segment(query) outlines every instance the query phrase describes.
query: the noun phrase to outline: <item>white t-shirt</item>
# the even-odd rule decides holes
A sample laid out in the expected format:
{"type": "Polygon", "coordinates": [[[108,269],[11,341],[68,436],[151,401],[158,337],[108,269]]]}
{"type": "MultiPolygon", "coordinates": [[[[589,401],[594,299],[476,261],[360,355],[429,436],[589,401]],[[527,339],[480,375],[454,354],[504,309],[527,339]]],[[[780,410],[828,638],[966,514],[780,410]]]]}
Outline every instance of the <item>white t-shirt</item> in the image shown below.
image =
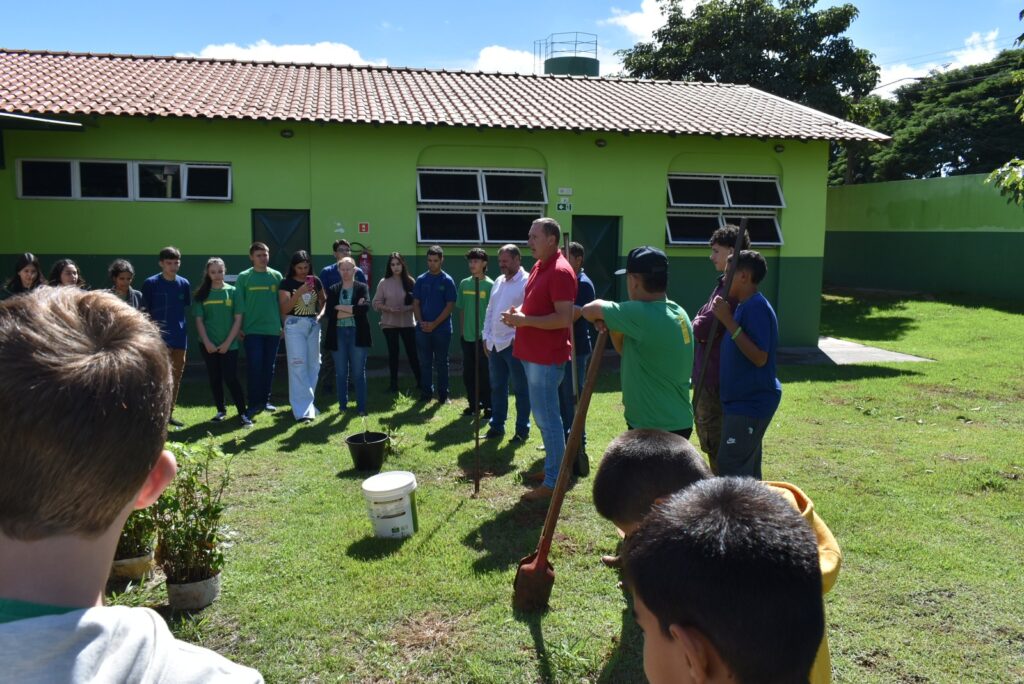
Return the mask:
{"type": "Polygon", "coordinates": [[[256,670],[236,664],[212,651],[175,639],[160,616],[148,608],[95,607],[93,608],[8,622],[0,625],[0,679],[21,684],[45,684],[69,682],[155,684],[175,684],[217,682],[260,684],[264,679],[256,670]]]}

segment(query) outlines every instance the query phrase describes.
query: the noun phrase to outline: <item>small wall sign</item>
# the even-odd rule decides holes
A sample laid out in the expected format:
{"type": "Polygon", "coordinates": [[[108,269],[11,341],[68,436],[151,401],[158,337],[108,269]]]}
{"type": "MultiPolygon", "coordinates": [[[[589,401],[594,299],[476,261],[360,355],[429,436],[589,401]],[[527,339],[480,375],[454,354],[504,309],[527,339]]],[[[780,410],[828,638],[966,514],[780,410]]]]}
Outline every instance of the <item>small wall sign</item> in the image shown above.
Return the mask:
{"type": "Polygon", "coordinates": [[[370,224],[367,222],[362,222],[358,224],[358,233],[369,233],[370,229],[370,224]]]}

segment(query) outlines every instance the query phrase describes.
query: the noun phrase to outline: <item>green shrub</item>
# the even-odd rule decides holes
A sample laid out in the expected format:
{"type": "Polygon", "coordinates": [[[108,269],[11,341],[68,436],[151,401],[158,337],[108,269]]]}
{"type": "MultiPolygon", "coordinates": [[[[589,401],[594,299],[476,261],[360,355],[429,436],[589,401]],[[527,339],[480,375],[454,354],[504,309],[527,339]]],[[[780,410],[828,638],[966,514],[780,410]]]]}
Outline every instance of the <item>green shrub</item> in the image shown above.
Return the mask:
{"type": "Polygon", "coordinates": [[[133,511],[128,517],[120,535],[115,555],[116,560],[135,558],[146,555],[152,551],[157,528],[157,524],[154,507],[133,511]]]}
{"type": "Polygon", "coordinates": [[[169,583],[175,584],[205,580],[220,572],[224,563],[222,547],[223,533],[221,522],[224,511],[222,496],[230,481],[229,458],[210,440],[195,444],[168,443],[167,447],[176,457],[178,464],[177,476],[154,506],[159,536],[156,560],[163,570],[169,583]]]}

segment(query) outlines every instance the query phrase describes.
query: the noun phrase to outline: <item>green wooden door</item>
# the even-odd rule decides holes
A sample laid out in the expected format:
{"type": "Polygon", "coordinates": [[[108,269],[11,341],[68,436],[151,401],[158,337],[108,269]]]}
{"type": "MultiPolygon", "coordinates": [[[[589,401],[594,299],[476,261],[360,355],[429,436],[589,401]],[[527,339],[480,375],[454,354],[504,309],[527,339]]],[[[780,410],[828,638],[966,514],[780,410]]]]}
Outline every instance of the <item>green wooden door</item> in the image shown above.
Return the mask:
{"type": "Polygon", "coordinates": [[[620,295],[620,285],[614,273],[619,267],[620,217],[612,216],[580,216],[574,215],[572,221],[572,240],[580,243],[585,251],[584,270],[593,282],[598,299],[618,300],[620,295]]]}
{"type": "Polygon", "coordinates": [[[309,210],[253,209],[252,213],[253,241],[265,242],[270,250],[270,267],[286,275],[292,254],[299,250],[310,251],[310,229],[309,210]]]}

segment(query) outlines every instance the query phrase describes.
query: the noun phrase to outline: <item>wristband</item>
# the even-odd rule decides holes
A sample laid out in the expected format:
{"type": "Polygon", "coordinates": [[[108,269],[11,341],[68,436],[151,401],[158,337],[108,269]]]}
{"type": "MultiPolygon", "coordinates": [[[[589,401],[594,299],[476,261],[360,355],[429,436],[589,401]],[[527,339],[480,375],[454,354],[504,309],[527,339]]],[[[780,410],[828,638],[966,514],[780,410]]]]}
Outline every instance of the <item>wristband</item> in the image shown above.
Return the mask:
{"type": "Polygon", "coordinates": [[[734,340],[743,332],[742,326],[738,326],[734,333],[731,335],[731,339],[734,340]]]}

